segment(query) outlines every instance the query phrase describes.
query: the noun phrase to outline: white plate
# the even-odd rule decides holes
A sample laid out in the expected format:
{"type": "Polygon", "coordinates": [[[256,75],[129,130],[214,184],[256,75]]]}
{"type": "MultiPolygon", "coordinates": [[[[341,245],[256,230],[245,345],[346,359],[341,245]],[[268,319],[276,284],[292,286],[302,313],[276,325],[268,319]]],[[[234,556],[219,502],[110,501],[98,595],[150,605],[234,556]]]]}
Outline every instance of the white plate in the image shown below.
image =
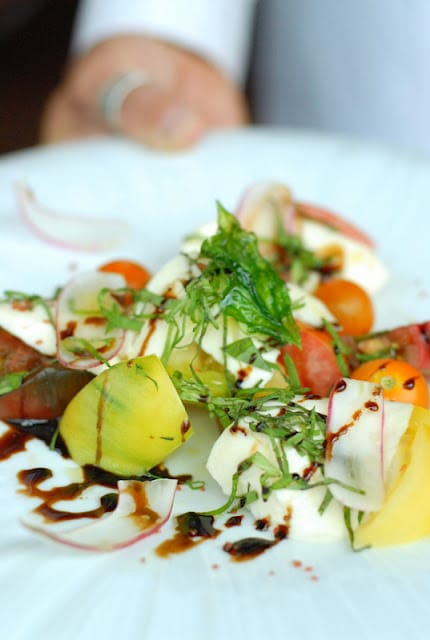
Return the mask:
{"type": "MultiPolygon", "coordinates": [[[[27,292],[50,293],[77,269],[91,268],[114,256],[136,257],[154,269],[176,252],[183,235],[215,216],[215,199],[232,209],[244,187],[256,180],[279,180],[290,184],[297,198],[329,206],[361,224],[378,242],[381,256],[393,272],[390,282],[378,299],[378,325],[392,325],[430,318],[430,296],[427,285],[430,262],[429,244],[430,166],[424,159],[350,141],[283,131],[262,129],[216,134],[191,152],[174,155],[155,154],[120,140],[108,139],[24,152],[0,159],[0,289],[19,289],[27,292]],[[12,193],[13,182],[27,180],[42,201],[65,212],[102,216],[122,215],[131,225],[129,244],[110,254],[89,255],[58,250],[33,237],[18,218],[12,193]]],[[[23,529],[18,518],[34,504],[29,498],[17,494],[16,469],[34,463],[37,454],[31,449],[0,465],[0,539],[1,637],[10,640],[86,640],[98,638],[134,640],[247,638],[254,640],[265,638],[402,639],[427,638],[430,542],[379,551],[352,553],[346,545],[301,544],[285,541],[253,561],[234,564],[221,548],[224,541],[243,537],[248,529],[229,529],[219,538],[166,560],[153,555],[154,539],[150,538],[131,548],[111,554],[88,554],[49,544],[23,529]]],[[[178,508],[199,509],[204,504],[220,504],[221,495],[210,482],[204,494],[184,488],[178,508]]],[[[208,437],[200,432],[176,461],[177,467],[195,464],[195,477],[205,477],[198,454],[208,437]]],[[[156,541],[169,534],[168,526],[156,541]]]]}

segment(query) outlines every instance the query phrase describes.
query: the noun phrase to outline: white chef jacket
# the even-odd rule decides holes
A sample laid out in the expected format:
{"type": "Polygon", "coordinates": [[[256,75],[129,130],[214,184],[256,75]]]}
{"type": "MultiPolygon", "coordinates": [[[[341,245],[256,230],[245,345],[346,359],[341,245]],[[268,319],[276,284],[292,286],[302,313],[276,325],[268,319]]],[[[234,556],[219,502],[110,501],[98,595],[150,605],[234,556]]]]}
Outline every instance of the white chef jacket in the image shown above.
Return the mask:
{"type": "Polygon", "coordinates": [[[240,84],[246,75],[250,42],[255,28],[250,81],[251,106],[257,122],[293,126],[359,136],[430,153],[430,0],[258,0],[114,0],[84,0],[78,21],[74,46],[79,52],[111,34],[122,32],[143,32],[164,38],[199,53],[218,66],[240,84]]]}
{"type": "Polygon", "coordinates": [[[242,83],[247,70],[249,46],[251,41],[253,16],[256,0],[82,0],[78,13],[72,46],[73,50],[78,53],[111,36],[126,33],[144,33],[164,39],[186,48],[202,56],[220,68],[236,82],[242,83]]]}

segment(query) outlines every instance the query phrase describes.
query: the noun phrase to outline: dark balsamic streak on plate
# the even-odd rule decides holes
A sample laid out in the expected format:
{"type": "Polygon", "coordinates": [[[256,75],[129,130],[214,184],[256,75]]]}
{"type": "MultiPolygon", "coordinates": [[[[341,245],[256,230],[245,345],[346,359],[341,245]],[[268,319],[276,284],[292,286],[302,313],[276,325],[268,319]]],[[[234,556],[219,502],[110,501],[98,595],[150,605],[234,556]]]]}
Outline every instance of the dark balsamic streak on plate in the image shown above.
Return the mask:
{"type": "MultiPolygon", "coordinates": [[[[42,502],[33,510],[49,522],[55,522],[87,518],[99,518],[106,513],[114,510],[117,506],[118,496],[116,492],[110,492],[102,496],[99,505],[91,510],[80,512],[71,512],[55,509],[55,503],[61,501],[71,501],[80,497],[85,490],[96,484],[116,488],[119,478],[113,474],[91,465],[83,467],[84,480],[48,490],[41,489],[40,484],[53,477],[53,472],[44,466],[19,471],[16,476],[22,487],[19,492],[25,495],[39,498],[42,502]]],[[[177,516],[176,534],[158,546],[154,551],[158,556],[164,558],[186,551],[207,540],[216,538],[222,531],[213,527],[214,517],[192,512],[188,512],[177,516]]],[[[25,450],[27,442],[36,437],[50,443],[57,428],[57,420],[37,421],[26,421],[22,424],[18,423],[9,425],[10,429],[0,437],[0,461],[5,460],[25,450]]],[[[232,543],[224,543],[223,550],[228,553],[235,562],[244,561],[257,557],[286,537],[288,533],[287,527],[278,527],[275,531],[273,540],[258,538],[245,538],[232,543]]],[[[233,515],[225,523],[226,528],[240,526],[243,515],[233,515]]],[[[152,471],[160,477],[172,477],[164,466],[160,465],[152,471]]],[[[188,481],[193,477],[185,474],[177,478],[181,484],[188,481]]],[[[60,451],[61,455],[66,455],[66,451],[60,451]]]]}
{"type": "MultiPolygon", "coordinates": [[[[0,438],[0,461],[5,460],[25,450],[27,442],[33,438],[37,438],[49,445],[58,427],[58,421],[53,419],[47,420],[39,420],[23,419],[21,420],[9,420],[5,423],[10,428],[0,438]]],[[[60,441],[57,446],[60,448],[64,448],[60,441]]]]}
{"type": "Polygon", "coordinates": [[[288,527],[285,525],[280,525],[274,528],[274,539],[272,540],[265,538],[249,537],[233,542],[226,542],[223,547],[223,550],[228,553],[235,562],[241,562],[250,560],[260,555],[270,548],[277,544],[288,537],[288,527]]]}
{"type": "Polygon", "coordinates": [[[32,435],[21,431],[16,430],[11,428],[0,437],[0,459],[1,461],[9,459],[12,456],[25,450],[26,444],[32,437],[32,435]]]}
{"type": "Polygon", "coordinates": [[[173,537],[162,542],[155,550],[156,555],[165,558],[188,550],[199,544],[205,540],[216,538],[221,532],[213,527],[214,516],[203,515],[193,512],[187,512],[176,517],[176,532],[173,537]]]}
{"type": "Polygon", "coordinates": [[[18,479],[24,487],[18,491],[26,495],[40,498],[43,502],[35,508],[34,512],[39,514],[48,522],[54,522],[70,520],[74,520],[82,518],[99,518],[107,512],[113,511],[116,507],[118,498],[116,493],[108,493],[101,497],[99,506],[91,510],[80,512],[71,512],[55,509],[54,504],[60,501],[71,501],[81,496],[84,491],[95,483],[90,481],[77,482],[47,490],[40,489],[40,484],[54,475],[51,470],[43,467],[21,470],[17,475],[18,479]]]}

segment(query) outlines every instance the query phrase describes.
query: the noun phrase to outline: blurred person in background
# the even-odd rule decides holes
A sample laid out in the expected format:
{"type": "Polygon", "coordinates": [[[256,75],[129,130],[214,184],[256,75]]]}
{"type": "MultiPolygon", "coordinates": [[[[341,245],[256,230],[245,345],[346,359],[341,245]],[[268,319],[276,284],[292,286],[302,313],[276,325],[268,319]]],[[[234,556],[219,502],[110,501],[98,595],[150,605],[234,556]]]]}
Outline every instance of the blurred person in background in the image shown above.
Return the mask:
{"type": "Polygon", "coordinates": [[[219,127],[234,127],[251,122],[281,125],[356,136],[430,153],[430,86],[427,79],[430,66],[430,3],[426,0],[238,0],[81,0],[72,41],[70,59],[62,79],[49,101],[43,118],[42,139],[49,142],[110,132],[121,133],[155,147],[172,149],[190,146],[209,130],[219,127]]]}
{"type": "Polygon", "coordinates": [[[237,126],[249,121],[248,110],[243,90],[246,75],[255,5],[253,0],[111,0],[82,0],[71,46],[71,60],[63,82],[53,95],[46,111],[42,133],[44,139],[50,141],[79,136],[106,133],[115,130],[155,147],[174,148],[189,146],[208,130],[216,127],[237,126]]]}

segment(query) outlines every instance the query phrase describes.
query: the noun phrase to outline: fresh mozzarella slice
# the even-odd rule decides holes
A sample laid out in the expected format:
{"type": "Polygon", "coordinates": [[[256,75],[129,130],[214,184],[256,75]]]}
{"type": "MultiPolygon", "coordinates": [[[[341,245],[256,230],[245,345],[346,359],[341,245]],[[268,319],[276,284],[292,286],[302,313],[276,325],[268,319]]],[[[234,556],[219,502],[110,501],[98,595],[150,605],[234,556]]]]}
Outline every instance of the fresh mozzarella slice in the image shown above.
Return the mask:
{"type": "Polygon", "coordinates": [[[299,405],[304,407],[310,411],[313,410],[317,413],[326,416],[328,412],[328,398],[308,398],[305,396],[297,396],[294,398],[294,402],[299,405]]]}
{"type": "MultiPolygon", "coordinates": [[[[211,325],[209,325],[201,343],[203,351],[210,355],[217,362],[221,364],[225,362],[228,370],[240,381],[243,388],[249,388],[255,386],[259,383],[264,386],[273,376],[273,370],[266,370],[240,360],[229,355],[226,357],[223,349],[224,341],[223,331],[221,327],[217,328],[211,325]]],[[[226,339],[226,343],[230,344],[245,338],[249,338],[249,334],[245,333],[236,321],[231,319],[228,323],[226,339]]],[[[279,356],[279,350],[273,349],[262,354],[263,358],[268,362],[274,364],[279,356]]],[[[252,340],[257,353],[262,345],[254,336],[252,340]]]]}
{"type": "Polygon", "coordinates": [[[14,302],[2,301],[0,304],[0,326],[11,334],[18,338],[31,347],[45,355],[53,356],[56,352],[56,337],[54,325],[48,316],[47,310],[43,305],[37,304],[33,306],[14,302]]]}
{"type": "Polygon", "coordinates": [[[149,291],[161,295],[172,294],[173,297],[180,297],[183,293],[183,286],[191,278],[198,275],[200,272],[197,266],[192,264],[186,255],[179,254],[162,266],[160,270],[150,279],[146,286],[149,291]]]}
{"type": "Polygon", "coordinates": [[[199,254],[202,243],[205,239],[215,234],[217,230],[217,224],[215,220],[213,220],[199,227],[191,234],[184,238],[181,247],[181,251],[187,255],[195,257],[199,254]]]}
{"type": "MultiPolygon", "coordinates": [[[[280,489],[272,492],[268,498],[261,495],[260,477],[263,472],[257,466],[253,465],[241,475],[238,490],[239,495],[255,489],[259,498],[248,506],[255,519],[266,519],[272,526],[281,525],[288,525],[288,536],[293,540],[331,541],[344,538],[346,534],[344,525],[342,508],[336,501],[332,501],[321,516],[319,509],[325,496],[326,490],[323,486],[304,490],[280,489]]],[[[245,420],[238,426],[226,429],[219,437],[211,450],[207,464],[208,471],[218,483],[225,494],[229,495],[232,487],[232,478],[241,462],[257,452],[261,454],[272,464],[276,466],[276,461],[270,440],[266,435],[251,431],[245,420]]],[[[289,466],[291,472],[301,474],[309,467],[309,458],[299,455],[293,448],[285,448],[289,466]]],[[[320,479],[316,473],[314,479],[320,479]]]]}
{"type": "Polygon", "coordinates": [[[310,220],[304,219],[302,223],[300,234],[306,247],[314,251],[320,251],[326,249],[340,248],[343,257],[342,262],[341,277],[352,281],[360,285],[371,295],[381,289],[388,279],[388,271],[373,250],[365,244],[344,235],[324,224],[310,220]]]}
{"type": "MultiPolygon", "coordinates": [[[[158,295],[181,299],[185,294],[184,284],[199,274],[199,269],[191,263],[185,255],[179,254],[165,264],[150,280],[146,286],[147,290],[158,295]]],[[[130,358],[146,354],[153,354],[161,357],[164,351],[169,330],[169,324],[161,317],[146,320],[141,329],[137,334],[131,331],[127,332],[121,354],[121,358],[130,358]]],[[[190,323],[185,324],[189,329],[182,338],[181,344],[187,344],[193,341],[192,327],[190,323]]],[[[144,303],[136,308],[137,313],[144,311],[144,303]]],[[[154,307],[148,306],[145,311],[149,315],[154,307]]]]}
{"type": "Polygon", "coordinates": [[[289,282],[288,286],[290,297],[293,304],[298,306],[293,313],[295,319],[312,326],[319,327],[323,326],[323,320],[326,320],[336,325],[337,323],[334,317],[322,301],[309,293],[302,288],[295,284],[289,282]]]}

